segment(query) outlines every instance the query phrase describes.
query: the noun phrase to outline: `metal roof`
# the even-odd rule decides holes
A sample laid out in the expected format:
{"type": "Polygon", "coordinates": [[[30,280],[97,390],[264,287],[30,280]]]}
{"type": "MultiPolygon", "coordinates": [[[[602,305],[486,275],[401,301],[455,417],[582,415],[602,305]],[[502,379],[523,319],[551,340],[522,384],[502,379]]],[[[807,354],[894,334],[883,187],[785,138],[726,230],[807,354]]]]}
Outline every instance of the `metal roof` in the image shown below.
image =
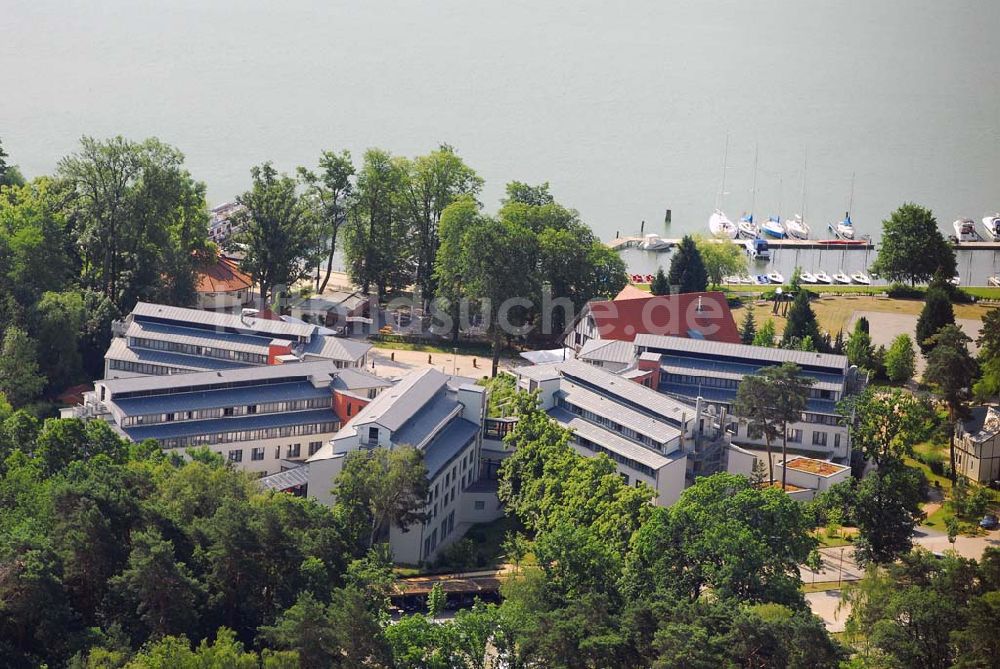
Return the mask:
{"type": "Polygon", "coordinates": [[[592,339],[583,344],[576,358],[624,364],[631,363],[635,355],[635,345],[628,341],[592,339]]]}
{"type": "Polygon", "coordinates": [[[461,411],[461,406],[457,401],[452,393],[445,389],[440,390],[399,428],[395,430],[392,436],[392,442],[399,445],[406,444],[418,447],[432,437],[435,429],[451,416],[461,411]]]}
{"type": "Polygon", "coordinates": [[[358,369],[350,368],[344,368],[338,370],[333,381],[333,388],[340,390],[348,390],[388,387],[392,385],[391,381],[358,369]]]}
{"type": "Polygon", "coordinates": [[[657,415],[666,420],[680,424],[682,417],[693,419],[693,407],[670,398],[656,391],[634,382],[580,361],[571,361],[558,366],[563,376],[575,379],[588,385],[604,394],[611,395],[640,411],[657,415]]]}
{"type": "Polygon", "coordinates": [[[560,424],[582,437],[626,458],[633,460],[654,470],[659,469],[671,463],[671,459],[621,436],[616,433],[588,421],[562,408],[557,408],[548,412],[550,417],[560,424]]]}
{"type": "MultiPolygon", "coordinates": [[[[157,341],[164,341],[195,346],[208,347],[264,355],[268,354],[270,344],[274,338],[270,336],[261,336],[231,333],[222,331],[204,330],[176,325],[138,321],[133,321],[126,330],[125,335],[130,338],[136,337],[157,341]]],[[[290,344],[294,342],[286,340],[290,344]]]]}
{"type": "Polygon", "coordinates": [[[355,362],[364,357],[373,346],[369,343],[336,336],[316,336],[302,349],[303,356],[314,356],[351,362],[355,362]]]}
{"type": "Polygon", "coordinates": [[[318,379],[321,384],[329,384],[331,376],[338,371],[334,363],[329,361],[317,361],[265,366],[240,367],[235,369],[189,373],[176,375],[135,377],[119,379],[108,379],[97,382],[104,385],[113,398],[128,393],[140,393],[161,391],[165,394],[173,392],[184,392],[198,387],[234,383],[275,383],[279,379],[297,380],[318,379]]]}
{"type": "Polygon", "coordinates": [[[563,347],[555,349],[526,351],[520,353],[520,357],[524,358],[533,364],[544,364],[564,361],[573,357],[574,353],[573,349],[563,347]]]}
{"type": "Polygon", "coordinates": [[[479,427],[473,423],[462,418],[458,418],[450,422],[433,440],[426,448],[424,452],[424,462],[428,471],[428,478],[432,479],[462,451],[477,435],[479,427]]]}
{"type": "MultiPolygon", "coordinates": [[[[631,429],[660,443],[665,443],[680,436],[680,430],[672,424],[642,413],[612,398],[606,397],[587,388],[568,381],[564,379],[560,389],[566,401],[578,407],[615,422],[624,427],[631,429]]],[[[694,412],[693,408],[686,408],[688,417],[693,417],[694,412]]]]}
{"type": "Polygon", "coordinates": [[[560,377],[558,370],[559,363],[549,363],[551,364],[533,365],[527,365],[515,368],[510,371],[517,376],[526,378],[537,381],[542,381],[556,379],[560,377]]]}
{"type": "Polygon", "coordinates": [[[263,477],[257,480],[257,484],[265,489],[276,490],[280,491],[308,484],[309,468],[308,463],[305,463],[300,466],[280,472],[263,477]]]}
{"type": "MultiPolygon", "coordinates": [[[[338,422],[337,416],[332,409],[322,409],[309,411],[276,413],[205,420],[175,422],[144,426],[134,426],[122,429],[135,443],[149,438],[160,440],[173,438],[215,434],[234,431],[248,431],[257,429],[321,423],[326,422],[338,422]]],[[[315,435],[300,435],[304,439],[315,435]]]]}
{"type": "Polygon", "coordinates": [[[249,366],[249,363],[201,356],[194,356],[171,352],[137,347],[131,349],[124,338],[114,337],[105,356],[105,360],[118,360],[128,362],[138,362],[172,367],[192,372],[240,368],[249,366]]]}
{"type": "Polygon", "coordinates": [[[253,332],[266,333],[272,336],[290,336],[294,338],[311,338],[316,329],[315,325],[307,324],[287,323],[283,321],[249,317],[245,319],[241,316],[195,309],[139,302],[131,312],[131,316],[143,319],[159,319],[202,328],[230,329],[239,332],[253,332]]]}
{"type": "Polygon", "coordinates": [[[316,388],[311,382],[300,381],[294,382],[248,386],[235,388],[144,396],[112,401],[126,416],[131,416],[188,411],[203,409],[251,405],[272,402],[328,398],[332,402],[332,394],[329,388],[316,388]]]}
{"type": "MultiPolygon", "coordinates": [[[[710,386],[703,386],[695,384],[683,384],[671,382],[661,382],[660,387],[663,391],[672,395],[686,397],[693,401],[699,396],[710,402],[731,404],[735,399],[737,389],[729,389],[710,386]]],[[[833,400],[826,400],[815,398],[808,398],[805,413],[815,413],[831,415],[839,415],[837,411],[837,402],[833,400]]]]}
{"type": "Polygon", "coordinates": [[[357,414],[350,422],[356,426],[374,422],[392,431],[398,430],[432,398],[448,381],[448,376],[432,368],[427,368],[411,372],[391,388],[384,390],[357,414]]]}
{"type": "Polygon", "coordinates": [[[768,347],[754,346],[667,336],[640,334],[635,337],[635,344],[639,347],[656,351],[701,354],[753,361],[758,361],[765,364],[778,364],[788,361],[793,362],[801,366],[810,366],[846,371],[848,364],[846,356],[768,347]]]}
{"type": "MultiPolygon", "coordinates": [[[[748,375],[755,374],[761,370],[760,366],[721,362],[699,360],[670,356],[666,358],[660,368],[670,374],[741,381],[748,375]]],[[[843,390],[844,382],[841,376],[839,382],[828,380],[832,375],[806,372],[802,376],[814,379],[811,389],[839,392],[843,390]]]]}

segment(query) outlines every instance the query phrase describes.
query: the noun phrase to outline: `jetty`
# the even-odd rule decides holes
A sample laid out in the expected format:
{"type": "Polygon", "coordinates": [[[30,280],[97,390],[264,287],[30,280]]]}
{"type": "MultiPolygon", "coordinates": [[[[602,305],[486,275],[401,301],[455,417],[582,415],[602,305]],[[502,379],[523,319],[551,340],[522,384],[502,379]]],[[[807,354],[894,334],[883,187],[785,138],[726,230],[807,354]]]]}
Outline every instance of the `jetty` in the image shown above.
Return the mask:
{"type": "MultiPolygon", "coordinates": [[[[788,238],[778,239],[765,237],[769,247],[774,248],[817,249],[862,249],[871,250],[875,248],[875,243],[873,239],[863,238],[854,240],[832,239],[819,240],[809,239],[794,239],[788,238]]],[[[955,249],[985,250],[1000,250],[1000,241],[967,241],[958,243],[950,242],[955,249]]],[[[614,250],[621,250],[640,247],[644,237],[621,237],[605,242],[607,246],[614,250]]],[[[673,239],[661,237],[660,239],[667,245],[663,250],[680,245],[680,239],[673,239]]],[[[730,241],[741,244],[746,240],[738,238],[730,241]]]]}

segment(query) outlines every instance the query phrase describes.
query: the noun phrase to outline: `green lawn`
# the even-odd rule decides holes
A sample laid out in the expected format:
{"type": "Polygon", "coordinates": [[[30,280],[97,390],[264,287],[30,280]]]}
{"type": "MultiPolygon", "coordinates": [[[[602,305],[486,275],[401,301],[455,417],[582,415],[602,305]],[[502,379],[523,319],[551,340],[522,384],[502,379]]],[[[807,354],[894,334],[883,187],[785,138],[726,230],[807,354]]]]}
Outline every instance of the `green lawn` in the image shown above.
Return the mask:
{"type": "Polygon", "coordinates": [[[801,590],[805,594],[818,592],[822,592],[839,589],[843,586],[843,582],[833,581],[820,581],[822,582],[810,583],[803,583],[801,590]]]}

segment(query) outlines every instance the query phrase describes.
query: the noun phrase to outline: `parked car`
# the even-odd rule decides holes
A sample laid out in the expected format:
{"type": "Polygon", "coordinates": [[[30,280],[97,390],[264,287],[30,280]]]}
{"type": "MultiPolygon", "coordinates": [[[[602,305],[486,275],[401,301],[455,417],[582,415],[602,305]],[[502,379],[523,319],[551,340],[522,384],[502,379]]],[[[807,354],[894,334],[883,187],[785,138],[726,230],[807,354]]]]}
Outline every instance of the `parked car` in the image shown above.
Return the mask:
{"type": "Polygon", "coordinates": [[[989,530],[993,530],[1000,526],[1000,522],[997,516],[993,514],[986,514],[982,519],[979,524],[982,528],[989,530]]]}

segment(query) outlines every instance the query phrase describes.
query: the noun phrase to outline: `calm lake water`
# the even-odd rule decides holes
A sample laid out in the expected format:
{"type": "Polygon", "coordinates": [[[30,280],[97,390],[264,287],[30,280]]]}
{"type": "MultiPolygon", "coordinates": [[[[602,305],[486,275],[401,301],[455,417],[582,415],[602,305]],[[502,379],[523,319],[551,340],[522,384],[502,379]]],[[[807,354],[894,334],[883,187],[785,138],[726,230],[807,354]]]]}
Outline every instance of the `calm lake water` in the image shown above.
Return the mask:
{"type": "Polygon", "coordinates": [[[250,165],[271,159],[282,169],[314,164],[321,149],[350,149],[356,156],[376,145],[411,156],[448,141],[488,181],[482,200],[493,210],[507,180],[549,181],[558,200],[576,208],[603,238],[637,233],[643,219],[647,230],[670,234],[704,230],[720,192],[724,146],[730,135],[724,206],[733,219],[751,207],[755,147],[759,154],[755,206],[758,216],[790,216],[803,208],[803,166],[807,162],[804,208],[815,231],[844,214],[855,175],[853,216],[859,232],[877,235],[881,218],[905,200],[932,207],[946,233],[956,217],[979,218],[1000,208],[1000,3],[995,0],[847,0],[832,2],[716,0],[604,2],[503,1],[337,2],[326,0],[102,0],[94,1],[0,0],[0,138],[28,176],[50,172],[81,135],[157,136],[185,151],[191,173],[207,183],[213,205],[248,188],[250,165]],[[667,207],[674,212],[670,228],[662,224],[667,207]]]}

